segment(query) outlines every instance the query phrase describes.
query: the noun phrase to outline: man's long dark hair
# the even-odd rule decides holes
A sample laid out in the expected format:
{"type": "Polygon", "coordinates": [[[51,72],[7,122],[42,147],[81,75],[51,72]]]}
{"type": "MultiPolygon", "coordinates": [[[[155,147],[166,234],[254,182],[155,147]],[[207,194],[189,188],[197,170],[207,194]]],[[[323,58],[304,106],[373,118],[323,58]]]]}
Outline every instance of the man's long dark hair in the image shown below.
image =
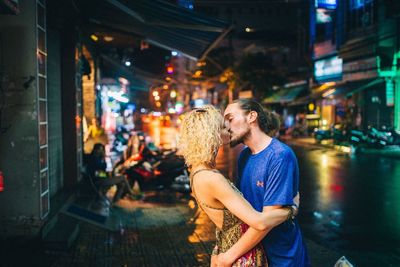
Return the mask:
{"type": "Polygon", "coordinates": [[[256,112],[258,114],[257,119],[258,124],[261,130],[269,136],[274,135],[273,133],[278,130],[279,130],[280,124],[280,120],[277,114],[273,112],[271,112],[263,108],[263,106],[258,102],[254,100],[250,99],[238,99],[232,102],[235,103],[239,104],[240,108],[246,112],[246,114],[247,114],[252,111],[256,112]]]}

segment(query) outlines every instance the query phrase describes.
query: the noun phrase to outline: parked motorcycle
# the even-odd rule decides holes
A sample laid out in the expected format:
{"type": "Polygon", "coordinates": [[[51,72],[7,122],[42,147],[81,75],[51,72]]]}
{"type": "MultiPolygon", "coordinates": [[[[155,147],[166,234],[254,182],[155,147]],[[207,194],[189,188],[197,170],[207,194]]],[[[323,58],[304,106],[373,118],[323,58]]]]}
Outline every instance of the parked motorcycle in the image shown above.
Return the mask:
{"type": "Polygon", "coordinates": [[[314,131],[314,138],[319,142],[323,140],[331,139],[332,137],[332,133],[330,128],[326,126],[324,126],[320,128],[315,128],[314,131]]]}
{"type": "Polygon", "coordinates": [[[383,149],[392,146],[400,146],[400,134],[398,131],[385,129],[379,130],[374,127],[370,126],[367,131],[352,130],[350,140],[355,149],[356,150],[360,148],[368,148],[383,149]]]}
{"type": "Polygon", "coordinates": [[[332,137],[334,141],[334,143],[339,144],[348,141],[349,137],[348,131],[344,128],[342,124],[337,124],[333,126],[331,132],[332,130],[332,137]]]}
{"type": "Polygon", "coordinates": [[[173,190],[183,193],[190,193],[191,191],[189,174],[187,170],[184,170],[184,173],[176,177],[172,183],[170,187],[173,190]]]}
{"type": "Polygon", "coordinates": [[[126,174],[130,183],[133,186],[136,180],[138,182],[141,189],[161,189],[169,187],[173,183],[175,178],[183,174],[186,169],[185,163],[182,157],[176,155],[176,151],[166,151],[150,149],[147,146],[142,148],[138,154],[132,156],[125,161],[118,164],[115,168],[115,172],[126,174]]]}
{"type": "Polygon", "coordinates": [[[314,131],[314,138],[319,142],[323,140],[332,139],[333,139],[334,143],[338,144],[347,141],[349,137],[347,132],[343,127],[341,124],[336,124],[330,127],[326,126],[322,126],[321,128],[316,128],[314,131]]]}

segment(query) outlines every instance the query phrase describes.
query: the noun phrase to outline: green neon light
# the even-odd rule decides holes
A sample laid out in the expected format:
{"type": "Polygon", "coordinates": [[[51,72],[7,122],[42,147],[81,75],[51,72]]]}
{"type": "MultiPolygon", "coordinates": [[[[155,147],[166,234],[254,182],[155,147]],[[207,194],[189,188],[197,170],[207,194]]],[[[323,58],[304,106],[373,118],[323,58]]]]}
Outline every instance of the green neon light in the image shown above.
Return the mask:
{"type": "Polygon", "coordinates": [[[386,82],[386,105],[389,106],[394,106],[394,84],[392,79],[387,79],[386,82]]]}
{"type": "Polygon", "coordinates": [[[392,66],[390,69],[382,70],[381,67],[381,60],[379,56],[376,57],[377,68],[379,77],[384,77],[386,82],[386,102],[387,106],[394,106],[394,127],[396,130],[400,130],[400,72],[397,65],[397,62],[400,57],[400,50],[399,52],[394,53],[393,57],[392,66]]]}

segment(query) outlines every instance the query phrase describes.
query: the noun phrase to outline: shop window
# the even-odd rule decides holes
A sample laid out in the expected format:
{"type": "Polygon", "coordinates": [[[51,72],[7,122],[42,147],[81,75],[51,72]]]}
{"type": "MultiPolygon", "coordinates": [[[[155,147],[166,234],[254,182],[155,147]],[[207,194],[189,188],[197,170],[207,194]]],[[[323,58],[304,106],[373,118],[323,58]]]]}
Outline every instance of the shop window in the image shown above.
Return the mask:
{"type": "Polygon", "coordinates": [[[45,10],[43,5],[38,3],[37,8],[37,22],[39,27],[44,28],[45,28],[45,10]]]}
{"type": "Polygon", "coordinates": [[[39,51],[38,51],[37,55],[38,65],[38,73],[41,75],[45,76],[46,74],[46,56],[43,52],[39,51]]]}
{"type": "Polygon", "coordinates": [[[47,97],[46,90],[46,79],[44,77],[40,77],[39,75],[39,84],[38,82],[39,90],[39,98],[44,99],[47,97]]]}
{"type": "Polygon", "coordinates": [[[41,206],[42,214],[48,214],[49,212],[49,193],[47,192],[41,196],[41,206]]]}
{"type": "Polygon", "coordinates": [[[47,147],[44,147],[40,149],[40,159],[39,157],[40,163],[40,169],[44,169],[47,168],[47,147]]]}
{"type": "Polygon", "coordinates": [[[48,189],[48,173],[49,172],[46,171],[42,172],[40,176],[41,182],[41,191],[42,195],[44,192],[45,194],[48,189]]]}
{"type": "Polygon", "coordinates": [[[40,125],[39,132],[39,142],[40,146],[48,145],[47,144],[47,124],[42,124],[44,125],[40,125]]]}
{"type": "Polygon", "coordinates": [[[46,51],[46,42],[45,37],[46,35],[44,31],[40,28],[38,28],[38,49],[43,52],[46,51]]]}
{"type": "Polygon", "coordinates": [[[46,122],[47,120],[47,101],[39,101],[39,122],[46,122]]]}

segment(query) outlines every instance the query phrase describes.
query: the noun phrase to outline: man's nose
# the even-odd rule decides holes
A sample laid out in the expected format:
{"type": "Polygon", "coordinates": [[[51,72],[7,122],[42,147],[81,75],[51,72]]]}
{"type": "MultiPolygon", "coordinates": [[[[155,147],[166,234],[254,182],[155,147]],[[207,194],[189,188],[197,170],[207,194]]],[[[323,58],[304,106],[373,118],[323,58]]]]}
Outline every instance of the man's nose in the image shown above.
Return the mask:
{"type": "Polygon", "coordinates": [[[224,123],[224,127],[228,132],[230,130],[230,126],[228,122],[226,120],[224,123]]]}

